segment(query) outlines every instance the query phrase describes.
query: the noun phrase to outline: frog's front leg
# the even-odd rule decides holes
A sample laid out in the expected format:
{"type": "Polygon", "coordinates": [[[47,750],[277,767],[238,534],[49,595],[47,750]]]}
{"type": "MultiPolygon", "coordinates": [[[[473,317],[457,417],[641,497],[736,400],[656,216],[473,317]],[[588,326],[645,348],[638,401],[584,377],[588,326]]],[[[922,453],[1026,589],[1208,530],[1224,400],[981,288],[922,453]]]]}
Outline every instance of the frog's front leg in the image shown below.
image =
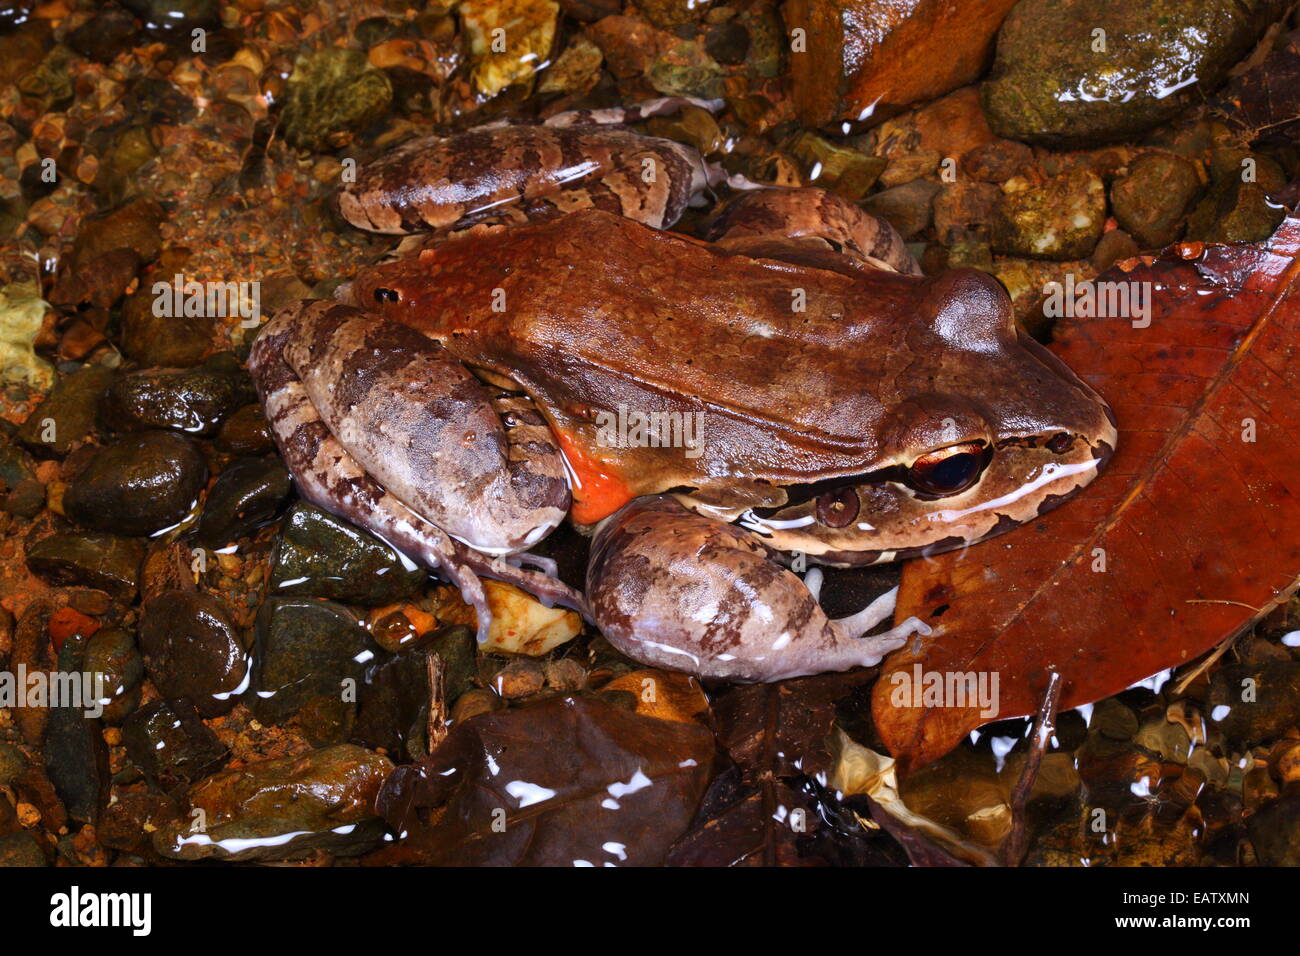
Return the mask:
{"type": "Polygon", "coordinates": [[[480,639],[485,638],[490,619],[478,574],[509,581],[545,599],[586,612],[581,595],[547,576],[509,563],[501,555],[517,552],[543,538],[567,513],[569,494],[560,453],[539,415],[507,399],[493,400],[483,385],[437,344],[408,328],[343,305],[307,300],[283,308],[259,333],[248,363],[277,444],[304,497],[382,537],[403,552],[447,576],[478,611],[480,639]]]}
{"type": "Polygon", "coordinates": [[[587,599],[598,628],[620,651],[644,663],[706,677],[743,681],[773,681],[797,676],[874,665],[886,653],[902,645],[913,632],[929,633],[926,625],[913,617],[885,633],[862,636],[893,613],[893,591],[851,618],[829,620],[814,595],[797,576],[782,566],[756,537],[739,528],[691,513],[670,497],[639,498],[602,522],[594,538],[587,578],[587,599]]]}

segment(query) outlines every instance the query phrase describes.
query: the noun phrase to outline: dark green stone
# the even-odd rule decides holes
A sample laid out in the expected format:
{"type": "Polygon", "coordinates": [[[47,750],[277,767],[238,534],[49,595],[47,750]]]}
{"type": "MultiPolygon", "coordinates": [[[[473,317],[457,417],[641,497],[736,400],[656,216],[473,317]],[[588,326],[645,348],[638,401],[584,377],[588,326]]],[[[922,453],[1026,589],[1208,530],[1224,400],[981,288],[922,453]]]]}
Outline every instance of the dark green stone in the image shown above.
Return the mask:
{"type": "Polygon", "coordinates": [[[367,606],[379,606],[397,601],[416,592],[428,577],[420,568],[408,570],[396,552],[382,541],[343,520],[309,504],[299,502],[289,511],[272,556],[270,587],[273,592],[317,596],[367,606]]]}
{"type": "Polygon", "coordinates": [[[366,671],[379,652],[369,634],[346,608],[331,602],[308,598],[271,597],[264,602],[257,616],[252,693],[248,699],[254,714],[264,723],[278,725],[292,722],[317,744],[347,739],[355,716],[356,704],[366,671]]]}
{"type": "Polygon", "coordinates": [[[152,431],[125,438],[118,442],[98,449],[87,465],[67,487],[63,500],[65,514],[84,526],[94,530],[127,535],[147,535],[177,524],[187,515],[206,482],[207,470],[202,454],[192,441],[170,432],[152,431]]]}
{"type": "Polygon", "coordinates": [[[292,483],[287,470],[279,457],[247,458],[232,463],[220,474],[207,496],[195,539],[205,547],[218,548],[247,535],[273,519],[292,492],[292,483]]]}
{"type": "Polygon", "coordinates": [[[38,540],[27,552],[28,567],[35,573],[57,584],[76,584],[100,589],[127,603],[133,599],[137,591],[140,568],[145,549],[143,543],[131,538],[102,534],[58,533],[38,540]]]}

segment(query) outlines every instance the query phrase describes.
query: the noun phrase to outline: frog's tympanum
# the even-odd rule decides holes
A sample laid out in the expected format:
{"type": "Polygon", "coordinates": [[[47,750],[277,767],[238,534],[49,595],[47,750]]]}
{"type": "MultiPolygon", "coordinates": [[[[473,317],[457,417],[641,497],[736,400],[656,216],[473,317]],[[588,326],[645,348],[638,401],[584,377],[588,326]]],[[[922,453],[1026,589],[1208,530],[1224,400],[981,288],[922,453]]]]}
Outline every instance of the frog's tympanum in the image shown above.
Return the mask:
{"type": "Polygon", "coordinates": [[[964,268],[925,278],[893,228],[832,194],[814,188],[745,190],[714,216],[704,240],[664,231],[722,180],[691,148],[619,126],[642,111],[565,114],[544,125],[502,125],[409,144],[359,172],[338,197],[344,218],[365,230],[429,236],[354,279],[346,302],[303,301],[282,309],[256,339],[250,363],[274,434],[302,493],[447,576],[476,608],[481,639],[491,619],[479,577],[492,576],[581,611],[625,654],[652,665],[732,680],[761,681],[872,664],[926,625],[912,618],[883,633],[867,634],[893,614],[893,592],[848,619],[830,620],[818,606],[816,569],[801,580],[791,564],[865,565],[962,547],[1032,520],[1091,481],[1115,449],[1116,429],[1104,400],[1014,325],[1008,296],[989,275],[964,268]],[[566,517],[594,535],[584,595],[560,582],[550,562],[527,553],[566,517]]]}

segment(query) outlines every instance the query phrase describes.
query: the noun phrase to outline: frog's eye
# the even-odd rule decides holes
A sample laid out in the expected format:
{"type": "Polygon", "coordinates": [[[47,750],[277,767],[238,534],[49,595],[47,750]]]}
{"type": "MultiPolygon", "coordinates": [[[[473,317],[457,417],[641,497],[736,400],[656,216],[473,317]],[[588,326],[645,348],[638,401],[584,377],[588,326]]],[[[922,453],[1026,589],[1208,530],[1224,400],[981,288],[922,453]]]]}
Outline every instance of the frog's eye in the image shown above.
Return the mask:
{"type": "Polygon", "coordinates": [[[920,456],[907,471],[905,483],[914,490],[930,495],[946,496],[958,493],[970,487],[980,475],[987,461],[988,455],[983,443],[972,442],[946,447],[920,456]]]}
{"type": "Polygon", "coordinates": [[[396,303],[400,301],[400,294],[395,290],[387,288],[376,288],[373,293],[376,301],[381,303],[386,302],[396,303]]]}

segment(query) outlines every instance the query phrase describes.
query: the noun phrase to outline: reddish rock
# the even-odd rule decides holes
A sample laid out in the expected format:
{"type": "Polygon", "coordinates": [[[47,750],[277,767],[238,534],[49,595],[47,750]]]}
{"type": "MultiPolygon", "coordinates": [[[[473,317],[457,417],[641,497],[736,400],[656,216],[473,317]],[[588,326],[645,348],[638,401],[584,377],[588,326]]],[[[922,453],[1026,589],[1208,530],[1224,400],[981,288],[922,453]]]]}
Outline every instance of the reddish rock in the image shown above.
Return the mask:
{"type": "Polygon", "coordinates": [[[892,115],[911,104],[931,100],[977,79],[989,62],[997,29],[1016,0],[975,0],[957,5],[946,0],[898,0],[886,4],[855,0],[785,0],[782,11],[788,31],[806,30],[806,52],[799,52],[792,42],[789,59],[799,117],[807,125],[819,126],[839,121],[892,115]]]}

